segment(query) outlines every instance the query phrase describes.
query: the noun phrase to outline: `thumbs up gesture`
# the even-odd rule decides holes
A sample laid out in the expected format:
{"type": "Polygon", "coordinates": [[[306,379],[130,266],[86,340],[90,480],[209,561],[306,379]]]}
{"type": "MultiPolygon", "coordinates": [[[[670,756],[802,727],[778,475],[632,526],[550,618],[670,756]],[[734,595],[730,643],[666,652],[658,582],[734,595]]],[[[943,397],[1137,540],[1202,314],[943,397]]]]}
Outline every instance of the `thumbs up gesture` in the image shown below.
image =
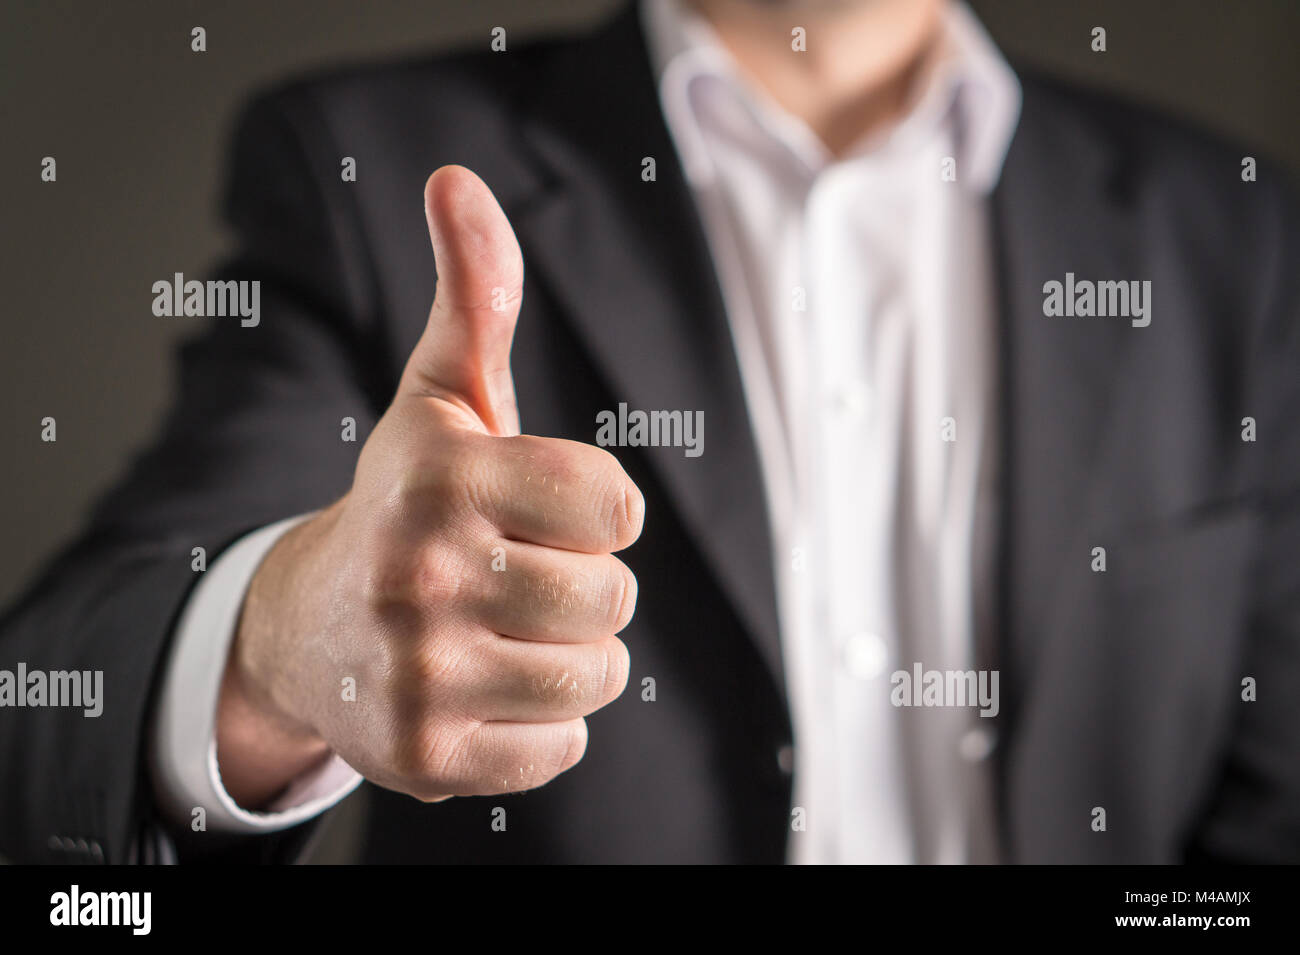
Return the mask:
{"type": "Polygon", "coordinates": [[[615,635],[630,621],[636,600],[636,578],[613,553],[629,546],[641,532],[642,495],[608,451],[577,442],[521,435],[510,369],[510,350],[523,289],[523,257],[508,221],[486,185],[467,169],[448,165],[433,173],[425,187],[425,207],[439,277],[427,328],[406,363],[396,397],[361,451],[352,488],[341,500],[284,535],[264,560],[250,587],[224,677],[218,717],[218,759],[225,788],[245,808],[257,808],[331,750],[376,784],[431,802],[449,796],[517,791],[539,786],[580,761],[588,739],[584,716],[614,700],[627,685],[628,650],[615,635]],[[356,702],[340,701],[341,682],[355,678],[356,702]]]}

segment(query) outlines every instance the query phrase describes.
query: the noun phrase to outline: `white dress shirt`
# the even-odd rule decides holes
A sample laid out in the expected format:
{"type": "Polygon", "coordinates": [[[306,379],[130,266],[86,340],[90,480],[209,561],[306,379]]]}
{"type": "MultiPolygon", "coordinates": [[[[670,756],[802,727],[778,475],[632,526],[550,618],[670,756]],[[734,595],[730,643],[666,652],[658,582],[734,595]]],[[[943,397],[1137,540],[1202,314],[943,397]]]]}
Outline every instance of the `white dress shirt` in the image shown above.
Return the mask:
{"type": "MultiPolygon", "coordinates": [[[[774,570],[795,742],[795,804],[804,827],[791,830],[789,858],[796,862],[989,862],[991,821],[983,759],[994,741],[973,710],[908,710],[891,706],[889,674],[919,661],[928,669],[970,669],[982,611],[973,596],[987,592],[987,528],[992,519],[993,295],[986,206],[1017,120],[1020,94],[1015,76],[967,9],[956,5],[946,14],[941,41],[917,81],[902,122],[834,157],[808,128],[745,78],[706,22],[675,0],[643,0],[641,13],[666,121],[702,219],[724,298],[760,458],[774,546],[774,570]],[[951,417],[956,440],[944,441],[945,418],[951,417]]],[[[290,826],[347,794],[360,779],[337,758],[308,773],[266,814],[237,808],[219,783],[212,732],[220,672],[248,580],[277,535],[267,529],[235,546],[214,563],[188,606],[165,679],[155,738],[155,781],[164,804],[177,818],[205,805],[209,828],[249,832],[290,826]]]]}

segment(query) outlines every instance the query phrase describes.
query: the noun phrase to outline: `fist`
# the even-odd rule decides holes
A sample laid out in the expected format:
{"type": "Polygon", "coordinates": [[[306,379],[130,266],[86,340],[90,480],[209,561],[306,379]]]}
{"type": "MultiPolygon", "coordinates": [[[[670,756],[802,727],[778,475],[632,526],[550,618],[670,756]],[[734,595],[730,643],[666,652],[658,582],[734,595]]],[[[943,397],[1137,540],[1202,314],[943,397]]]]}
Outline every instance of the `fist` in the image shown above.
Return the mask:
{"type": "Polygon", "coordinates": [[[628,650],[616,635],[631,620],[638,590],[633,574],[613,553],[629,546],[641,532],[643,497],[612,455],[589,444],[520,434],[509,360],[524,278],[521,253],[507,219],[485,184],[465,168],[450,166],[435,171],[425,187],[425,206],[439,279],[427,327],[406,364],[396,396],[361,451],[352,488],[344,498],[281,538],[253,579],[226,674],[218,732],[219,762],[233,796],[232,779],[251,801],[285,783],[271,766],[290,766],[328,748],[376,784],[431,801],[450,795],[507,793],[539,786],[580,761],[588,740],[584,717],[618,697],[630,674],[628,650]],[[340,685],[354,678],[356,701],[341,701],[340,685]],[[267,759],[267,747],[298,754],[299,758],[267,759]]]}

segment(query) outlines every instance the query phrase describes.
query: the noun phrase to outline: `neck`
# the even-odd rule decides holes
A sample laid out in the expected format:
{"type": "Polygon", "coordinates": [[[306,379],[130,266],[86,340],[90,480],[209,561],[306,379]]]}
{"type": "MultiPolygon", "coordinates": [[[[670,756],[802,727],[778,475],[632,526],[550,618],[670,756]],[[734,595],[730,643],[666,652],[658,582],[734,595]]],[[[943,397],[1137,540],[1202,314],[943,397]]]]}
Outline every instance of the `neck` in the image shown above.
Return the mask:
{"type": "Polygon", "coordinates": [[[897,122],[907,105],[908,94],[918,73],[937,42],[944,0],[692,0],[751,81],[765,89],[780,106],[803,120],[821,139],[833,155],[840,155],[862,137],[897,122]],[[795,26],[804,28],[804,51],[793,49],[795,26]]]}

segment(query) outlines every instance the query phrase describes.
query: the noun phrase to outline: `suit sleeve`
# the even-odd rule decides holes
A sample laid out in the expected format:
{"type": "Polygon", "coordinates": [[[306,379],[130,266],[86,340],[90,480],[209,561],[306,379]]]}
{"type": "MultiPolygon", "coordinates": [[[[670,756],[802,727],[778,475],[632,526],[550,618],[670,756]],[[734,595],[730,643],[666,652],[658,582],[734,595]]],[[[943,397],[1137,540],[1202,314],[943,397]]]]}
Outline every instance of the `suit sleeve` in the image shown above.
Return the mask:
{"type": "MultiPolygon", "coordinates": [[[[88,718],[77,708],[0,709],[0,854],[18,862],[137,861],[160,857],[148,847],[170,842],[149,782],[146,762],[151,714],[170,640],[199,575],[196,547],[209,565],[230,544],[257,527],[328,505],[350,487],[358,451],[389,398],[394,376],[385,366],[371,273],[352,224],[355,214],[339,174],[339,158],[313,105],[311,88],[298,86],[263,95],[244,111],[234,137],[223,210],[237,237],[237,251],[214,278],[260,282],[260,318],[249,328],[236,317],[208,317],[206,331],[180,349],[178,398],[156,441],[136,459],[124,478],[98,502],[83,534],[49,564],[31,589],[0,620],[0,669],[103,671],[103,714],[88,718]],[[355,420],[355,441],[344,441],[344,418],[355,420]]],[[[288,860],[302,850],[310,825],[265,836],[173,832],[180,860],[288,860]]],[[[170,321],[152,316],[143,292],[141,315],[119,316],[119,321],[170,321]]],[[[158,277],[140,277],[144,291],[158,277]]]]}
{"type": "Polygon", "coordinates": [[[1262,320],[1252,326],[1251,360],[1244,372],[1243,398],[1238,416],[1256,418],[1257,440],[1242,443],[1244,489],[1262,517],[1260,542],[1251,571],[1253,597],[1244,657],[1240,663],[1240,679],[1254,679],[1255,699],[1234,701],[1237,712],[1219,787],[1189,848],[1192,861],[1247,863],[1300,863],[1300,426],[1296,418],[1300,402],[1300,203],[1286,187],[1267,190],[1258,227],[1263,296],[1262,320]]]}
{"type": "Polygon", "coordinates": [[[225,789],[217,757],[216,722],[224,670],[249,584],[264,558],[287,531],[312,515],[302,515],[260,529],[232,545],[204,574],[191,595],[172,639],[172,649],[158,689],[150,734],[153,789],[164,817],[194,831],[201,816],[204,829],[230,833],[263,834],[301,824],[332,807],[353,791],[362,778],[336,754],[298,775],[272,802],[255,813],[239,805],[225,789]]]}

